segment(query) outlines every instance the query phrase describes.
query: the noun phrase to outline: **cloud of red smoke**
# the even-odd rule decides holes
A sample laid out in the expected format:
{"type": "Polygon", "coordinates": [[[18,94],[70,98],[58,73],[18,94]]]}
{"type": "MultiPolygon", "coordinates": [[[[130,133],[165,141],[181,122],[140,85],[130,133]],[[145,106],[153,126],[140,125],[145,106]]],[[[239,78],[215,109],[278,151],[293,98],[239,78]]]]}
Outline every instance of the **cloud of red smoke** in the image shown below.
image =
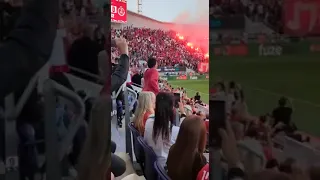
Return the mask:
{"type": "Polygon", "coordinates": [[[196,4],[195,8],[193,12],[189,11],[187,11],[183,12],[176,17],[173,22],[176,25],[173,25],[172,29],[187,38],[189,42],[193,43],[195,46],[199,46],[203,48],[205,52],[208,52],[209,46],[209,0],[196,0],[196,4]]]}

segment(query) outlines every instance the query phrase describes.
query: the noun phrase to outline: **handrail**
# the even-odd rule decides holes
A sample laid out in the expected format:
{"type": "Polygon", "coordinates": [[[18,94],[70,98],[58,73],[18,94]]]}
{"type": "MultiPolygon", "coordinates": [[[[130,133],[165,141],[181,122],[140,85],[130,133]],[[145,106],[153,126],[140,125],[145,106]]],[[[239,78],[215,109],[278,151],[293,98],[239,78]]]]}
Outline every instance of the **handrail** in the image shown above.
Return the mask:
{"type": "Polygon", "coordinates": [[[74,92],[50,79],[47,79],[44,83],[44,88],[45,110],[45,133],[46,155],[46,174],[47,180],[54,180],[61,179],[62,177],[60,169],[56,167],[60,167],[60,163],[67,152],[77,131],[82,124],[84,124],[84,118],[85,110],[84,105],[80,97],[74,92]],[[68,99],[74,103],[76,107],[76,118],[70,126],[69,132],[65,137],[59,145],[57,137],[56,116],[56,96],[61,96],[68,99]],[[59,151],[56,150],[60,147],[59,151]]]}
{"type": "Polygon", "coordinates": [[[76,93],[61,85],[52,80],[48,79],[45,83],[45,88],[50,88],[54,91],[55,95],[63,97],[70,100],[71,101],[75,104],[76,108],[76,113],[77,115],[75,119],[75,126],[70,129],[69,132],[64,139],[61,144],[62,144],[62,149],[60,152],[60,159],[61,161],[63,157],[65,152],[69,145],[73,144],[72,143],[73,138],[79,126],[83,124],[84,120],[85,108],[84,104],[82,100],[76,93]]]}
{"type": "Polygon", "coordinates": [[[137,86],[135,87],[143,88],[143,86],[132,82],[132,85],[137,86]]]}
{"type": "MultiPolygon", "coordinates": [[[[84,75],[88,76],[92,78],[94,78],[98,81],[103,81],[102,77],[99,76],[95,74],[93,74],[89,72],[82,70],[81,69],[70,66],[69,67],[70,69],[76,72],[78,72],[84,75]]],[[[114,93],[113,91],[113,98],[117,98],[126,85],[126,83],[125,83],[122,85],[121,86],[115,94],[114,93]]]]}

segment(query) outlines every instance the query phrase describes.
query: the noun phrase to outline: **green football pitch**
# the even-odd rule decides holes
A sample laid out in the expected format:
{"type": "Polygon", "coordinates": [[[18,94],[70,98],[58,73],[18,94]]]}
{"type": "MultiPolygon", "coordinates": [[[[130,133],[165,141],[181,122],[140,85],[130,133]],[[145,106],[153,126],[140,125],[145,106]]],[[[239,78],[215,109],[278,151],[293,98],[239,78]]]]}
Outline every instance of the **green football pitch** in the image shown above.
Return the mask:
{"type": "Polygon", "coordinates": [[[210,84],[211,84],[219,79],[229,80],[233,80],[241,84],[242,88],[244,89],[245,97],[250,112],[255,115],[262,115],[271,112],[277,105],[278,99],[283,96],[284,96],[290,99],[294,110],[293,115],[293,120],[297,125],[300,130],[320,137],[320,55],[317,56],[289,56],[267,57],[212,57],[210,60],[210,84]]]}
{"type": "Polygon", "coordinates": [[[203,101],[203,102],[208,103],[209,101],[209,80],[184,80],[178,81],[180,80],[175,80],[173,81],[169,81],[169,85],[170,84],[174,87],[183,87],[187,92],[187,96],[190,97],[194,97],[197,91],[198,92],[199,92],[203,101]]]}

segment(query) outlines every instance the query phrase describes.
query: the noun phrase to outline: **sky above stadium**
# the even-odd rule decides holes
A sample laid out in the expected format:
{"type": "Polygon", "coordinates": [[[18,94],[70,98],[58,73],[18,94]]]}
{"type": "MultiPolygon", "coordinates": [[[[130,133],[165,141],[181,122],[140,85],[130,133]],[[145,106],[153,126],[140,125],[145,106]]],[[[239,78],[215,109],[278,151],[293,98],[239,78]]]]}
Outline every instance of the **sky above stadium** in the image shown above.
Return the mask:
{"type": "MultiPolygon", "coordinates": [[[[198,18],[199,14],[203,14],[208,13],[208,0],[142,0],[142,14],[145,16],[164,22],[173,22],[180,21],[184,20],[184,21],[198,18]]],[[[135,12],[137,12],[138,7],[137,6],[137,0],[127,0],[128,10],[135,12]]]]}

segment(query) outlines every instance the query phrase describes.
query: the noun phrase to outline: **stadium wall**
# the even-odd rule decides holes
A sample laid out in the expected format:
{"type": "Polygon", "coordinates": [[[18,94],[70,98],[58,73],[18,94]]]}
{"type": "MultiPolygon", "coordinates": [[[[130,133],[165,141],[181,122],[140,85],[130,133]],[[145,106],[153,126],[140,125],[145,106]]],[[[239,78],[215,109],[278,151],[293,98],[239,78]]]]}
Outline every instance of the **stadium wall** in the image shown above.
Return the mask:
{"type": "Polygon", "coordinates": [[[169,30],[169,26],[171,26],[172,28],[173,24],[171,23],[165,23],[142,15],[131,11],[127,11],[127,22],[126,24],[116,23],[112,23],[112,27],[116,29],[120,29],[125,26],[130,26],[142,28],[144,27],[154,29],[158,29],[169,30]]]}
{"type": "Polygon", "coordinates": [[[116,23],[111,23],[112,28],[116,29],[120,29],[123,27],[127,26],[131,26],[141,28],[148,28],[155,29],[170,30],[175,29],[176,31],[180,31],[180,29],[182,30],[186,28],[189,29],[195,28],[199,28],[199,25],[182,24],[163,22],[159,21],[148,17],[131,11],[127,11],[127,22],[126,24],[116,23]]]}

